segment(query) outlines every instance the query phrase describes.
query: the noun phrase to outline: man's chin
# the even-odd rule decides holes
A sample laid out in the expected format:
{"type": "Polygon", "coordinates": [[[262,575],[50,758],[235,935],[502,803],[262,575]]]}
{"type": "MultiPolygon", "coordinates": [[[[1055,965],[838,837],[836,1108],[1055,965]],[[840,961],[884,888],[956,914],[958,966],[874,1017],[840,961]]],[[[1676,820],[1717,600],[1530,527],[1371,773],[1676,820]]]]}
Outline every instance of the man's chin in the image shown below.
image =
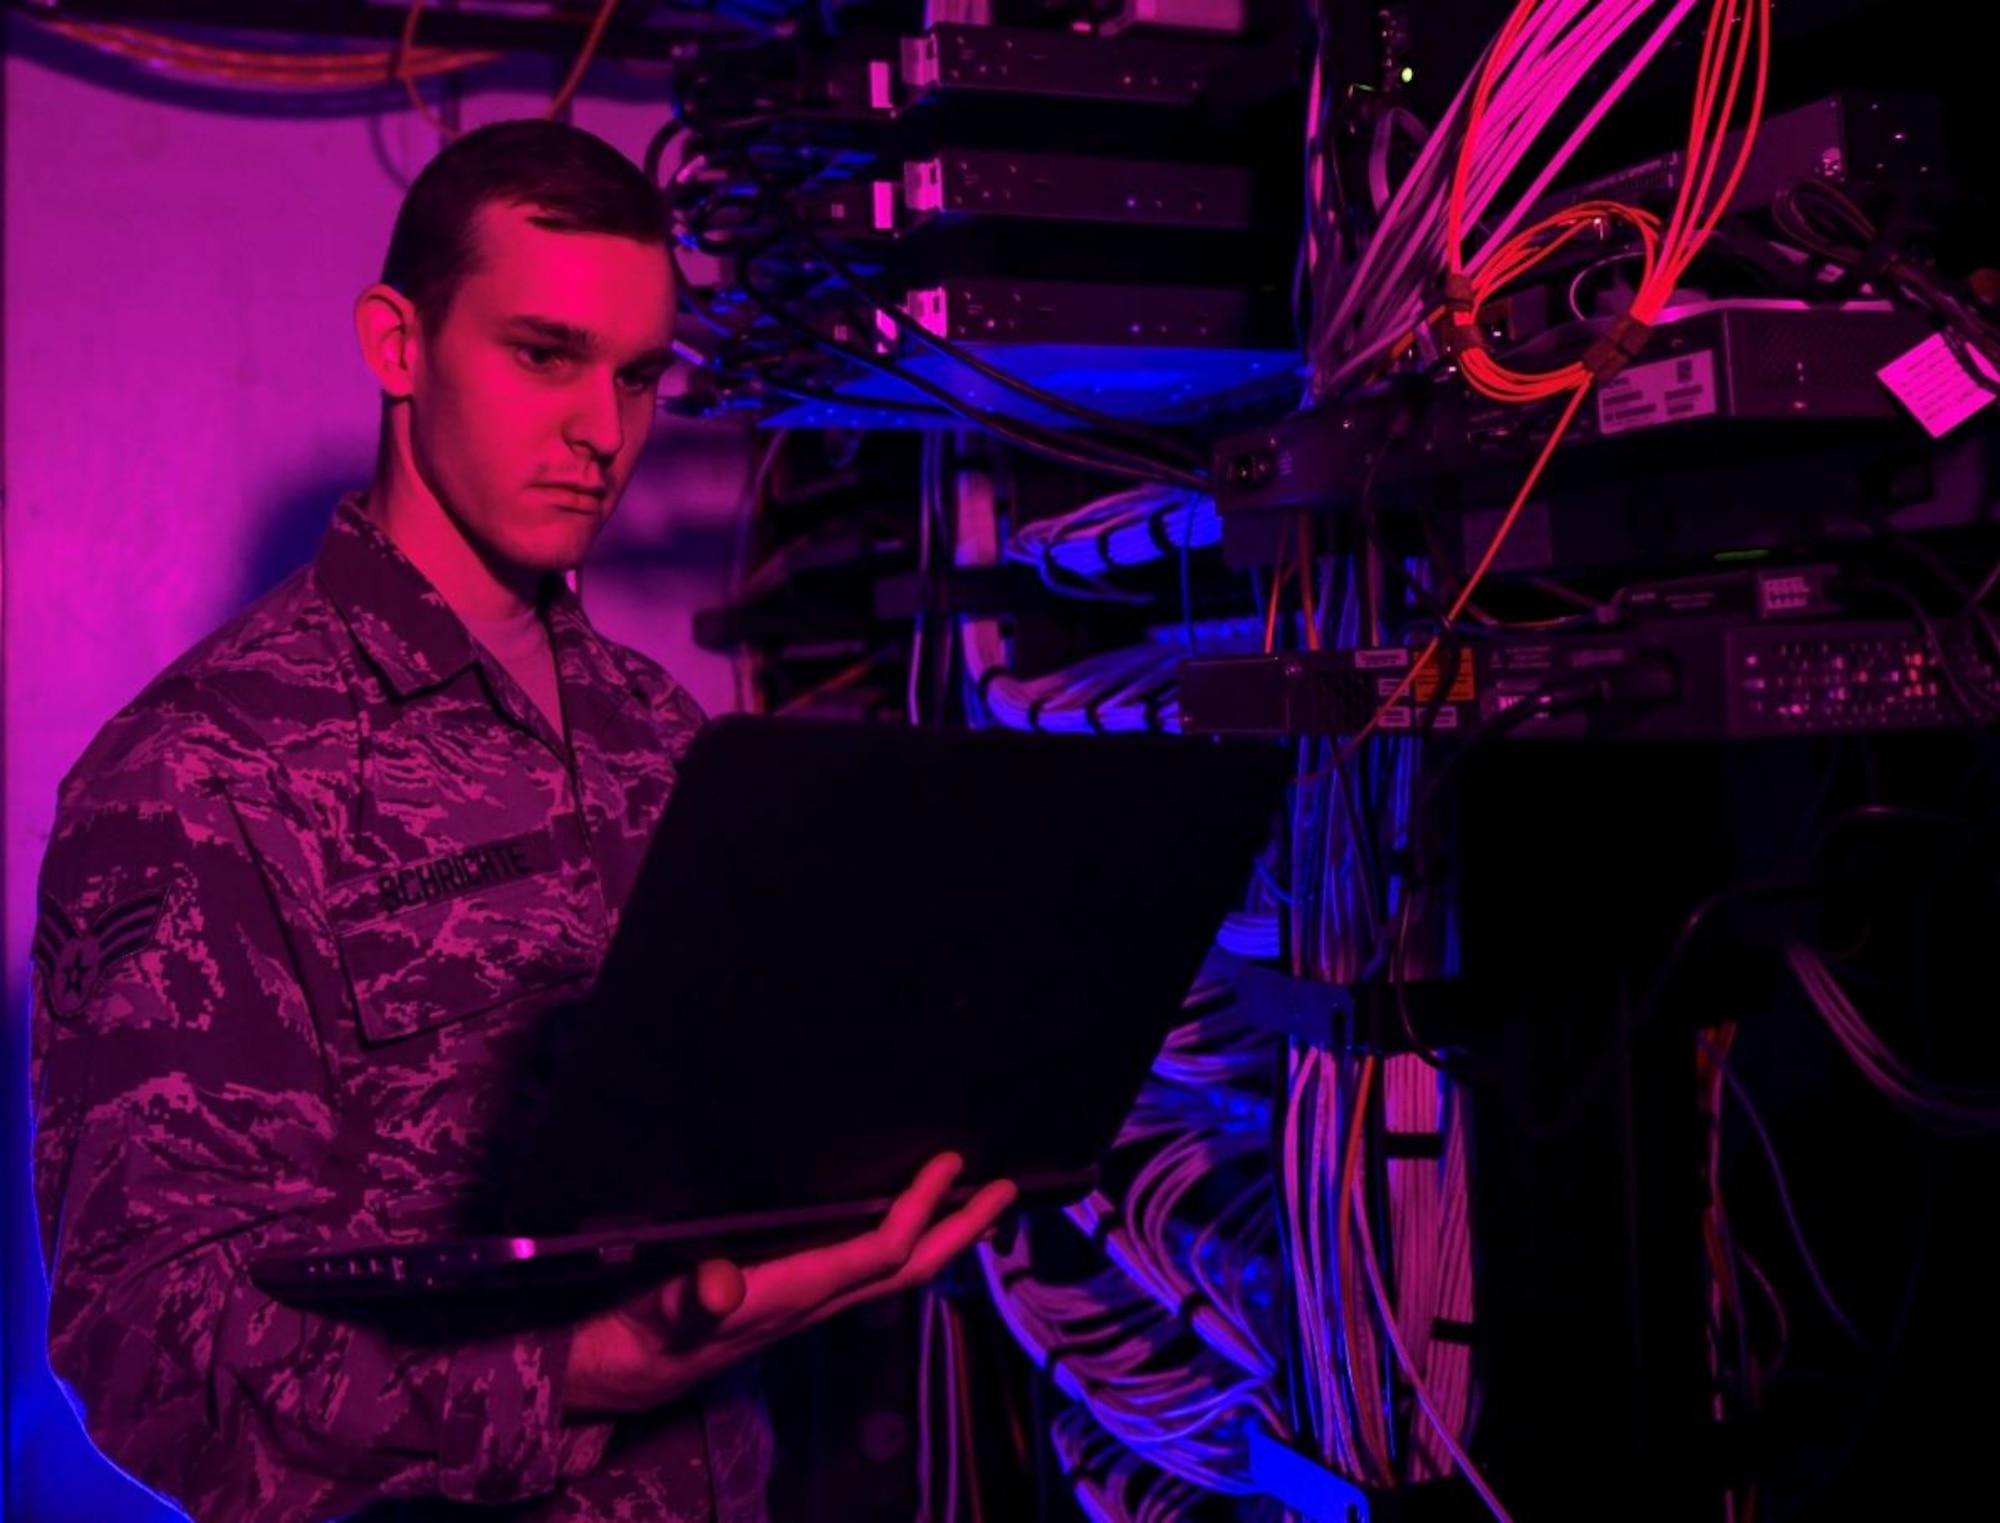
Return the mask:
{"type": "Polygon", "coordinates": [[[565,577],[582,565],[589,549],[589,536],[578,536],[574,546],[557,547],[545,542],[490,545],[481,552],[481,558],[492,577],[503,584],[513,586],[526,595],[537,585],[555,577],[565,577]]]}
{"type": "Polygon", "coordinates": [[[564,574],[576,568],[587,556],[603,526],[602,518],[597,515],[578,512],[567,516],[542,533],[522,536],[521,542],[513,547],[516,564],[542,574],[564,574]]]}

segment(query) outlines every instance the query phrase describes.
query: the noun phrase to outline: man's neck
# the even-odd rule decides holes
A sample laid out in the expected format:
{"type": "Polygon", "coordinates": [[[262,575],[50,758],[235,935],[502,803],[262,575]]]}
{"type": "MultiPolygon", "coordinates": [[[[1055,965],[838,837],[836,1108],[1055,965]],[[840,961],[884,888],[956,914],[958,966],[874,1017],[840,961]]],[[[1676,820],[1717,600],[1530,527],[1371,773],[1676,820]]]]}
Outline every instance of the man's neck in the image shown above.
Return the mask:
{"type": "Polygon", "coordinates": [[[363,510],[434,587],[452,609],[463,617],[494,621],[515,617],[537,605],[541,579],[534,574],[495,566],[475,548],[456,521],[409,464],[408,458],[386,439],[375,477],[363,498],[363,510]]]}

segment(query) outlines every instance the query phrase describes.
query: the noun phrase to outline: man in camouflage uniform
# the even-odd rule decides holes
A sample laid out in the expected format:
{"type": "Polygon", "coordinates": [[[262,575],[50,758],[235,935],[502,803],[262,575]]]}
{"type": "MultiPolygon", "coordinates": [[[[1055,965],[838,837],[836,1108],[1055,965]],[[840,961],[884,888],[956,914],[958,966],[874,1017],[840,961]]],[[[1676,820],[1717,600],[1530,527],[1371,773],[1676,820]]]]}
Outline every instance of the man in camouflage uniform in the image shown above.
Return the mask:
{"type": "Polygon", "coordinates": [[[250,1285],[245,1264],[273,1245],[392,1238],[461,1219],[499,1143],[534,1109],[552,1011],[573,1000],[597,966],[701,713],[658,665],[597,635],[564,583],[611,512],[645,441],[672,328],[672,273],[651,186],[607,145],[564,125],[522,121],[469,133],[418,177],[399,217],[384,278],[356,304],[362,351],[385,396],[381,455],[372,486],[339,506],[315,561],[176,662],[102,732],[64,783],[41,882],[33,1037],[36,1188],[52,1285],[49,1352],[99,1447],[120,1467],[205,1520],[441,1517],[504,1503],[509,1519],[760,1519],[769,1449],[746,1358],[851,1303],[923,1282],[988,1228],[1011,1198],[1003,1184],[945,1210],[955,1159],[934,1160],[871,1234],[744,1270],[719,1261],[573,1326],[427,1340],[275,1304],[250,1285]]]}

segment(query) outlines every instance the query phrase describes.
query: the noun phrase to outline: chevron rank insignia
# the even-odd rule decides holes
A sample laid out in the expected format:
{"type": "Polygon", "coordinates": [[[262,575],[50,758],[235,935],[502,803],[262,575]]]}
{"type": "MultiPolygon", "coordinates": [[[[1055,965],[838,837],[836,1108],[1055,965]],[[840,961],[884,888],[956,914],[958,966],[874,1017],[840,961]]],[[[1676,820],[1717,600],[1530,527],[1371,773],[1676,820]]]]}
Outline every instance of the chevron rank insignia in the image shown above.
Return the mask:
{"type": "Polygon", "coordinates": [[[73,1020],[87,1004],[104,974],[122,961],[139,953],[153,940],[165,899],[164,893],[150,892],[110,905],[81,927],[59,906],[46,901],[33,944],[33,960],[41,972],[51,1010],[58,1019],[73,1020]]]}

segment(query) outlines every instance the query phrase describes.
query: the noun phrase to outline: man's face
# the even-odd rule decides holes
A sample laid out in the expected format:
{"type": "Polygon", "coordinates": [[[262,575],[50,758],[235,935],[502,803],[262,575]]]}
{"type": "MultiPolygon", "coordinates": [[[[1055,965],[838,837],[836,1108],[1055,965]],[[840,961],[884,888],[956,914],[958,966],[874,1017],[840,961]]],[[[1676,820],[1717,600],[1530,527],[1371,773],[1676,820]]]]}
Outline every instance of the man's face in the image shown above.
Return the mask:
{"type": "Polygon", "coordinates": [[[421,334],[412,373],[411,444],[418,473],[474,549],[495,572],[561,573],[579,564],[612,512],[645,443],[655,411],[657,382],[669,362],[674,300],[671,262],[665,249],[614,236],[549,231],[531,224],[532,208],[490,204],[479,213],[477,266],[463,279],[438,330],[421,334]]]}

